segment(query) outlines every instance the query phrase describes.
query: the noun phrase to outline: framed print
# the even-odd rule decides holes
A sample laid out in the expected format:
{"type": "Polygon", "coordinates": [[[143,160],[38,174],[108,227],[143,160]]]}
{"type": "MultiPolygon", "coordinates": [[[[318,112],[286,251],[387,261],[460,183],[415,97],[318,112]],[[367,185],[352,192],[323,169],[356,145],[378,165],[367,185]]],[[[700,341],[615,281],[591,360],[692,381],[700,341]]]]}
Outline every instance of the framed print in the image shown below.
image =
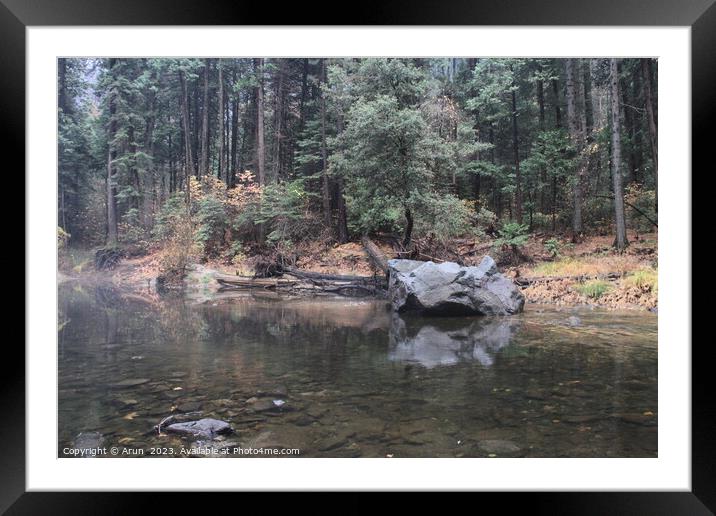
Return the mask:
{"type": "MultiPolygon", "coordinates": [[[[16,154],[25,136],[26,242],[26,351],[5,389],[8,424],[3,428],[5,509],[30,514],[64,491],[387,491],[530,491],[541,511],[598,512],[612,505],[646,511],[706,513],[714,508],[710,404],[706,394],[703,351],[691,343],[691,168],[711,134],[715,8],[706,1],[648,7],[630,1],[611,9],[586,4],[556,7],[460,5],[451,10],[416,4],[408,17],[393,3],[344,25],[283,25],[294,13],[210,9],[186,1],[185,8],[71,1],[43,5],[2,0],[4,144],[16,154]]],[[[84,495],[65,493],[66,510],[78,511],[84,495]]],[[[91,503],[121,506],[125,499],[109,496],[91,503]]]]}

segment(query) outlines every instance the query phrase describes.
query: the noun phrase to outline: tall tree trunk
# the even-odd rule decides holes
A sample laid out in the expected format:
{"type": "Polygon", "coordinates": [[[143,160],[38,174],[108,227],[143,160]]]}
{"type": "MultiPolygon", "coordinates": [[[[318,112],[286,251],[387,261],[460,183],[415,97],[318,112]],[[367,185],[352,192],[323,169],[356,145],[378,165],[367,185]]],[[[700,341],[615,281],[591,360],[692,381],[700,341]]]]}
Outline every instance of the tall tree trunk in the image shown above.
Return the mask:
{"type": "Polygon", "coordinates": [[[299,110],[300,121],[299,124],[299,133],[303,131],[305,124],[306,115],[305,110],[305,102],[307,97],[308,87],[308,81],[309,59],[305,57],[302,61],[302,71],[301,90],[299,110]]]}
{"type": "Polygon", "coordinates": [[[585,83],[585,59],[575,59],[577,78],[576,86],[577,90],[580,135],[581,148],[577,180],[578,186],[579,222],[579,232],[583,231],[582,210],[582,206],[584,199],[584,192],[588,190],[588,178],[587,173],[589,165],[588,140],[587,109],[587,97],[585,83]]]}
{"type": "Polygon", "coordinates": [[[284,97],[284,85],[285,67],[286,59],[279,59],[277,74],[277,80],[275,104],[274,115],[274,128],[275,134],[274,145],[273,175],[276,181],[282,176],[282,159],[283,127],[284,97]]]}
{"type": "Polygon", "coordinates": [[[169,195],[173,194],[175,191],[176,171],[175,173],[174,158],[173,146],[171,134],[170,132],[168,135],[169,159],[169,195]]]}
{"type": "Polygon", "coordinates": [[[63,113],[68,114],[69,112],[67,98],[66,76],[67,68],[67,58],[58,58],[58,107],[63,113]]]}
{"type": "Polygon", "coordinates": [[[142,198],[142,191],[140,178],[136,163],[137,149],[134,132],[134,128],[130,121],[130,124],[128,130],[128,148],[130,156],[129,165],[129,175],[133,184],[134,192],[131,201],[131,206],[139,212],[142,198]]]}
{"type": "Polygon", "coordinates": [[[145,120],[144,139],[143,146],[145,150],[152,159],[146,172],[150,179],[152,186],[152,194],[149,196],[145,196],[145,205],[143,211],[143,223],[144,227],[151,227],[154,217],[156,199],[155,195],[156,191],[155,187],[156,173],[156,164],[154,160],[155,152],[154,130],[156,122],[156,95],[151,89],[147,94],[147,115],[145,120]]]}
{"type": "MultiPolygon", "coordinates": [[[[109,119],[107,175],[106,185],[107,187],[107,244],[110,246],[116,246],[118,241],[118,226],[117,213],[116,190],[116,172],[114,163],[116,158],[116,144],[114,141],[117,131],[117,123],[116,114],[118,93],[115,84],[112,85],[109,95],[109,119]]],[[[117,63],[117,59],[111,58],[108,63],[110,76],[114,83],[114,68],[117,63]]]]}
{"type": "MultiPolygon", "coordinates": [[[[540,132],[545,132],[545,110],[544,87],[543,79],[537,80],[537,96],[539,111],[539,124],[540,132]]],[[[540,212],[545,214],[546,208],[545,196],[547,185],[547,174],[546,167],[542,167],[540,171],[540,212]]]]}
{"type": "MultiPolygon", "coordinates": [[[[551,80],[552,89],[554,98],[555,118],[555,126],[558,130],[562,128],[562,121],[560,104],[560,100],[558,79],[555,78],[551,80]]],[[[552,179],[551,184],[552,194],[551,212],[552,218],[552,232],[556,231],[556,219],[557,201],[558,191],[557,176],[556,172],[552,172],[552,179]]]]}
{"type": "Polygon", "coordinates": [[[220,58],[217,65],[218,67],[218,124],[219,146],[219,169],[217,175],[218,179],[223,179],[227,185],[229,182],[226,160],[225,149],[225,135],[224,114],[225,116],[224,101],[223,74],[223,68],[221,60],[220,58]]]}
{"type": "Polygon", "coordinates": [[[264,131],[264,103],[263,80],[263,58],[255,59],[256,67],[256,72],[258,76],[258,83],[256,87],[256,160],[259,184],[263,186],[266,182],[265,169],[265,154],[264,131]]]}
{"type": "MultiPolygon", "coordinates": [[[[264,124],[264,92],[263,67],[264,61],[261,57],[255,60],[255,68],[258,79],[256,89],[256,158],[259,185],[263,186],[266,184],[265,161],[264,124]]],[[[264,224],[258,224],[258,239],[259,243],[263,244],[265,237],[265,228],[264,224]]]]}
{"type": "Polygon", "coordinates": [[[193,133],[190,132],[192,149],[192,167],[191,172],[199,178],[199,173],[201,153],[201,137],[202,133],[201,126],[201,119],[199,101],[199,88],[198,81],[195,81],[191,92],[192,102],[192,110],[190,110],[190,117],[193,133]]]}
{"type": "Polygon", "coordinates": [[[202,111],[201,142],[201,150],[198,175],[202,177],[208,174],[209,166],[209,76],[210,60],[205,58],[204,71],[203,100],[202,111]]]}
{"type": "MultiPolygon", "coordinates": [[[[331,218],[330,195],[328,169],[327,153],[326,134],[326,106],[324,93],[321,92],[320,106],[321,112],[321,143],[322,173],[322,196],[324,223],[326,227],[331,227],[331,218]]],[[[321,82],[325,84],[326,78],[326,66],[325,59],[321,59],[321,82]]]]}
{"type": "MultiPolygon", "coordinates": [[[[632,103],[628,96],[628,83],[625,79],[626,84],[620,84],[620,106],[621,118],[624,122],[623,130],[627,136],[629,143],[627,150],[628,169],[633,180],[638,179],[638,168],[634,138],[636,131],[634,118],[630,107],[632,103]]],[[[618,72],[621,78],[623,67],[623,63],[618,63],[618,72]]]]}
{"type": "Polygon", "coordinates": [[[179,71],[179,76],[181,88],[181,115],[183,126],[185,155],[184,160],[185,201],[187,210],[189,213],[191,200],[190,185],[190,178],[193,167],[193,162],[191,138],[190,125],[189,121],[188,90],[186,79],[183,71],[179,71]]]}
{"type": "Polygon", "coordinates": [[[641,60],[641,66],[644,89],[644,102],[646,110],[649,129],[649,136],[653,167],[655,191],[655,211],[658,212],[658,158],[657,135],[657,124],[655,116],[651,81],[652,76],[651,71],[651,59],[645,58],[641,60]]]}
{"type": "Polygon", "coordinates": [[[561,111],[558,79],[552,79],[551,83],[553,92],[554,99],[555,117],[555,125],[557,129],[561,129],[562,125],[561,111]]]}
{"type": "MultiPolygon", "coordinates": [[[[606,117],[602,91],[598,84],[598,77],[599,73],[600,59],[590,59],[589,65],[590,81],[591,86],[590,91],[590,101],[592,116],[592,132],[589,139],[593,142],[597,141],[599,134],[605,126],[606,117]]],[[[596,196],[599,190],[601,165],[604,160],[602,148],[599,144],[593,154],[592,166],[593,174],[595,178],[593,190],[596,196]]]]}
{"type": "Polygon", "coordinates": [[[620,98],[619,91],[619,77],[616,59],[612,58],[610,61],[610,82],[611,104],[611,114],[612,128],[611,135],[612,157],[612,175],[614,198],[616,233],[615,246],[620,251],[624,250],[628,244],[626,233],[626,229],[624,205],[621,165],[621,127],[619,102],[620,98]]]}
{"type": "Polygon", "coordinates": [[[406,220],[406,226],[404,234],[403,242],[403,246],[406,250],[410,246],[412,235],[413,228],[414,224],[414,220],[411,211],[409,207],[404,205],[404,213],[406,220]]]}
{"type": "MultiPolygon", "coordinates": [[[[230,148],[230,169],[227,175],[227,187],[233,187],[235,183],[235,173],[237,169],[238,133],[239,123],[238,125],[239,115],[239,93],[234,93],[231,104],[231,125],[230,148]]],[[[234,68],[232,72],[232,85],[236,85],[237,79],[236,68],[234,68]]]]}
{"type": "Polygon", "coordinates": [[[582,132],[579,120],[577,100],[577,89],[576,80],[575,59],[565,59],[567,112],[570,137],[577,153],[577,159],[578,163],[573,190],[574,209],[573,214],[572,238],[575,242],[582,231],[582,226],[581,201],[582,197],[581,188],[581,166],[583,146],[582,137],[582,132]]]}
{"type": "MultiPolygon", "coordinates": [[[[338,239],[341,244],[348,242],[349,232],[348,234],[347,217],[347,210],[344,195],[344,180],[342,175],[338,175],[337,182],[338,218],[338,239]]],[[[342,114],[339,114],[337,118],[337,131],[339,135],[343,132],[344,124],[342,114]]]]}
{"type": "Polygon", "coordinates": [[[589,66],[591,88],[590,89],[590,99],[592,114],[592,127],[593,131],[599,131],[604,127],[605,123],[604,108],[602,104],[602,98],[600,94],[600,89],[597,85],[597,79],[599,71],[599,65],[600,59],[590,59],[589,66]]]}
{"type": "Polygon", "coordinates": [[[516,94],[515,89],[517,88],[513,85],[511,94],[512,100],[512,132],[514,164],[515,168],[516,176],[515,205],[515,212],[518,223],[522,223],[523,214],[522,211],[522,190],[520,164],[519,151],[519,145],[517,114],[516,94]]]}

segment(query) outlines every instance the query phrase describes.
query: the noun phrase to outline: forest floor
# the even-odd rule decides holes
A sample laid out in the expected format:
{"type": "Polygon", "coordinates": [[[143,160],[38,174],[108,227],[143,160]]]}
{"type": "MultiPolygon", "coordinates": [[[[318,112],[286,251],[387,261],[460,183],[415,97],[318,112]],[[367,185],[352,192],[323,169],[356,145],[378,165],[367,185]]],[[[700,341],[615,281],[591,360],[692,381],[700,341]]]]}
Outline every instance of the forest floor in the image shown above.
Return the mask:
{"type": "MultiPolygon", "coordinates": [[[[628,236],[631,244],[623,254],[616,253],[612,247],[613,236],[588,236],[581,243],[571,244],[564,240],[556,256],[550,256],[544,244],[552,235],[533,234],[522,250],[526,260],[518,264],[498,263],[501,271],[523,285],[523,292],[530,303],[561,305],[589,305],[617,309],[644,309],[656,311],[658,300],[658,250],[656,233],[634,235],[631,231],[628,236]]],[[[77,276],[108,280],[126,289],[138,291],[152,290],[153,282],[160,273],[159,252],[153,252],[144,256],[123,260],[111,273],[93,271],[90,256],[75,256],[71,262],[79,265],[60,267],[60,281],[77,276]]],[[[297,267],[303,270],[332,274],[359,275],[373,275],[373,269],[360,242],[331,245],[313,242],[298,249],[297,267]]],[[[420,254],[409,256],[414,259],[441,261],[455,261],[457,256],[466,265],[477,265],[486,253],[495,256],[490,249],[482,250],[483,243],[465,239],[459,239],[442,246],[423,241],[415,242],[420,254]]],[[[212,270],[223,274],[251,276],[256,263],[263,258],[257,255],[248,257],[231,265],[219,260],[209,260],[200,265],[202,270],[212,270]]],[[[378,238],[374,240],[388,258],[399,258],[389,241],[378,238]]]]}

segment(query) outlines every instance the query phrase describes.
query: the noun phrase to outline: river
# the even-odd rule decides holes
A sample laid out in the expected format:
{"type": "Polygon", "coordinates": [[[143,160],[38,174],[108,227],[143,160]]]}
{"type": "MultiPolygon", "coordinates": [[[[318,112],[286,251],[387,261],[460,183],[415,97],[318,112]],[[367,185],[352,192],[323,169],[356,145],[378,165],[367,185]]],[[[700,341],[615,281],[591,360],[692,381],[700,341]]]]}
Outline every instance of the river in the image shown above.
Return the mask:
{"type": "Polygon", "coordinates": [[[524,314],[505,318],[413,318],[393,315],[384,301],[345,299],[286,299],[249,295],[221,298],[198,303],[178,296],[149,301],[110,288],[71,282],[59,286],[58,375],[58,457],[68,456],[67,448],[94,440],[136,456],[196,455],[197,439],[153,431],[154,425],[174,414],[179,421],[212,418],[229,422],[235,433],[198,442],[211,447],[215,456],[237,456],[236,448],[295,450],[299,457],[657,457],[657,315],[649,313],[528,305],[524,314]],[[214,453],[221,447],[234,453],[214,453]]]}

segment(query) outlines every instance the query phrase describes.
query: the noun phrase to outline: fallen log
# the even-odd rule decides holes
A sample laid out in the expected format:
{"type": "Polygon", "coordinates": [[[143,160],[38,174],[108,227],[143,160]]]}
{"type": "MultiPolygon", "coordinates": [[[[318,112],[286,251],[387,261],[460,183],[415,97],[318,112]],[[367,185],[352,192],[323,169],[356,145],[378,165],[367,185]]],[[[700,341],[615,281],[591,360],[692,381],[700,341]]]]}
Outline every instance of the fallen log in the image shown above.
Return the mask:
{"type": "Polygon", "coordinates": [[[374,277],[356,276],[326,275],[319,273],[296,271],[294,273],[304,276],[297,279],[277,278],[256,278],[236,276],[219,276],[215,278],[220,286],[220,291],[231,290],[246,290],[253,289],[292,292],[306,292],[314,294],[336,294],[348,296],[359,294],[364,295],[369,294],[380,295],[387,287],[374,277]],[[341,279],[330,279],[326,277],[339,278],[341,279]]]}
{"type": "Polygon", "coordinates": [[[284,267],[283,271],[284,273],[295,277],[307,279],[340,281],[347,281],[358,282],[362,281],[367,282],[375,282],[375,276],[343,275],[331,274],[327,274],[309,271],[304,271],[291,267],[284,267]]]}
{"type": "Polygon", "coordinates": [[[292,280],[281,278],[256,278],[236,276],[216,277],[217,282],[225,288],[230,289],[254,288],[273,289],[280,287],[287,287],[295,285],[299,283],[297,280],[292,280]]]}
{"type": "Polygon", "coordinates": [[[367,254],[372,265],[386,274],[388,273],[388,268],[387,259],[384,254],[372,240],[367,236],[362,236],[362,244],[367,254]]]}
{"type": "Polygon", "coordinates": [[[528,277],[518,277],[513,279],[514,283],[521,287],[526,287],[533,284],[538,283],[567,280],[572,281],[599,280],[615,280],[623,277],[623,273],[612,272],[600,275],[584,275],[562,276],[528,277]]]}

